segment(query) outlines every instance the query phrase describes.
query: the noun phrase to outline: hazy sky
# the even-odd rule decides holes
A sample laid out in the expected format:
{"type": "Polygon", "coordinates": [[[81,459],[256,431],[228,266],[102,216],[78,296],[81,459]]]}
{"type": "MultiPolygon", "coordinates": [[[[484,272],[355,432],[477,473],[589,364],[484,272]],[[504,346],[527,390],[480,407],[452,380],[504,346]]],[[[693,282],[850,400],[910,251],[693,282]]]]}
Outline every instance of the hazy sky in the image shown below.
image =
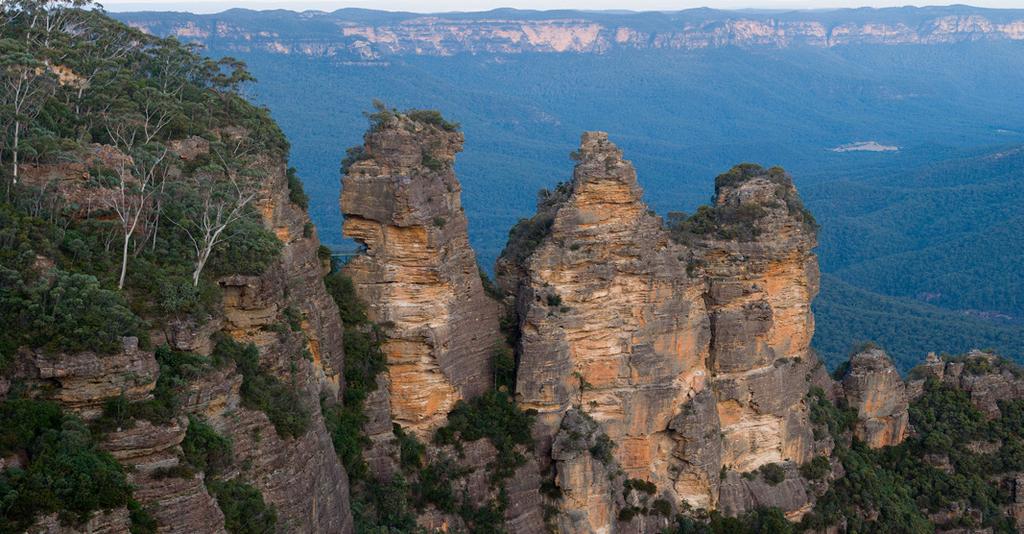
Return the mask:
{"type": "MultiPolygon", "coordinates": [[[[910,5],[933,5],[947,3],[934,1],[919,2],[904,0],[346,0],[332,1],[310,0],[185,0],[176,2],[164,0],[99,0],[110,11],[159,10],[187,11],[201,13],[219,12],[232,7],[245,7],[253,9],[273,9],[282,8],[296,10],[315,9],[327,11],[347,7],[424,12],[455,11],[480,11],[503,7],[512,7],[526,9],[557,9],[561,8],[584,9],[677,10],[704,6],[727,9],[752,8],[809,9],[870,6],[879,7],[910,5]]],[[[1001,8],[1024,8],[1024,0],[972,0],[964,3],[977,6],[1001,8]]]]}

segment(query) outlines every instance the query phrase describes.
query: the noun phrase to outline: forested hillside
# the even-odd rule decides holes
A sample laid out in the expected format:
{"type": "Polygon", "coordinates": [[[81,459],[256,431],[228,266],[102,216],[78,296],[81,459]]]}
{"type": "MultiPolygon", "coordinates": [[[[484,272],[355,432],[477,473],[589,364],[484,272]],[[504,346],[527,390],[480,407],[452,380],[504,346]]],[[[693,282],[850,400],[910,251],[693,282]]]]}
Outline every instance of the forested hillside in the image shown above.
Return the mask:
{"type": "Polygon", "coordinates": [[[162,39],[131,29],[84,1],[31,0],[0,5],[0,429],[0,532],[153,532],[171,527],[183,531],[271,532],[287,523],[300,530],[344,531],[350,522],[346,479],[319,414],[318,403],[331,404],[331,375],[340,372],[340,352],[320,329],[336,308],[313,309],[318,292],[329,303],[318,272],[315,229],[303,210],[307,200],[296,175],[285,171],[289,145],[267,111],[244,100],[239,87],[253,79],[241,61],[208,59],[174,39],[162,39]],[[261,287],[259,297],[241,296],[247,287],[261,287]],[[317,504],[308,503],[306,490],[319,493],[317,504]],[[308,274],[309,281],[287,274],[296,269],[308,274]],[[279,465],[296,465],[282,476],[279,465]]]}

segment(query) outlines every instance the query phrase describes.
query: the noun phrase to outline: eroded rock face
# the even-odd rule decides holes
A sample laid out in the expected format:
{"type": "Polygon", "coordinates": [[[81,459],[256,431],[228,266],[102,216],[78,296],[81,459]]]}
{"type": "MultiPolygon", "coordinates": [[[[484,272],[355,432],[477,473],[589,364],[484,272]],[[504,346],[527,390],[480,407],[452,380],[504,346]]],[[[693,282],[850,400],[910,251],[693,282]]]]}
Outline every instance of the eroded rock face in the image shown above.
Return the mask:
{"type": "Polygon", "coordinates": [[[22,370],[20,378],[29,380],[30,385],[38,385],[42,395],[56,401],[85,418],[92,418],[101,414],[104,403],[109,399],[123,394],[129,402],[147,398],[154,387],[158,372],[158,366],[152,351],[140,351],[137,338],[124,338],[121,350],[114,354],[108,355],[87,352],[67,354],[48,354],[44,351],[23,351],[21,362],[22,370]]]}
{"type": "MultiPolygon", "coordinates": [[[[657,480],[661,486],[674,486],[672,452],[678,445],[670,425],[686,404],[707,386],[706,362],[710,330],[702,296],[704,284],[686,273],[686,265],[677,259],[681,252],[662,227],[660,218],[648,212],[633,168],[604,133],[586,133],[583,138],[572,183],[560,186],[552,203],[549,234],[518,265],[510,259],[517,245],[511,243],[500,266],[499,280],[516,296],[521,334],[517,395],[522,407],[540,412],[537,433],[541,458],[547,456],[552,438],[569,408],[580,408],[600,423],[604,431],[617,445],[614,456],[628,477],[657,480]]],[[[708,493],[707,489],[679,488],[690,493],[708,493]]]]}
{"type": "MultiPolygon", "coordinates": [[[[616,445],[611,455],[624,477],[650,480],[669,501],[712,510],[720,505],[722,469],[745,472],[771,462],[794,466],[810,459],[815,446],[804,400],[819,366],[809,347],[814,325],[809,305],[818,289],[815,231],[786,173],[747,165],[720,177],[713,206],[703,227],[693,222],[680,238],[647,209],[632,166],[602,132],[588,132],[583,137],[572,181],[541,197],[537,216],[515,228],[496,270],[502,289],[515,297],[520,330],[517,397],[522,406],[540,412],[536,434],[541,462],[552,462],[561,491],[577,497],[560,502],[563,514],[573,520],[562,526],[567,533],[613,529],[620,502],[599,496],[605,489],[591,474],[593,465],[555,458],[568,413],[585,412],[616,445]]],[[[772,498],[756,493],[751,485],[735,484],[727,494],[731,504],[765,502],[772,498]]],[[[777,503],[794,515],[806,510],[812,496],[796,487],[777,503]]]]}
{"type": "Polygon", "coordinates": [[[723,438],[723,464],[739,471],[748,471],[766,463],[789,462],[802,463],[809,459],[813,440],[803,400],[808,390],[808,375],[817,362],[809,347],[814,328],[810,304],[818,290],[818,266],[812,250],[816,243],[815,230],[807,220],[790,177],[780,169],[767,169],[743,164],[716,179],[715,230],[699,239],[696,252],[708,283],[707,300],[712,332],[709,366],[714,381],[723,438]]]}
{"type": "Polygon", "coordinates": [[[847,405],[858,411],[858,420],[855,427],[855,436],[873,448],[900,444],[906,437],[909,418],[906,388],[897,370],[884,350],[872,348],[861,352],[852,357],[841,382],[847,405]]]}
{"type": "Polygon", "coordinates": [[[344,270],[351,277],[358,295],[368,306],[369,318],[383,326],[386,337],[382,345],[388,363],[387,398],[392,420],[422,438],[441,425],[457,400],[476,396],[491,386],[489,357],[499,337],[497,305],[484,294],[474,253],[468,243],[467,222],[461,206],[460,187],[453,170],[454,158],[462,146],[462,133],[395,114],[366,134],[363,159],[352,165],[343,179],[342,210],[345,216],[344,234],[365,245],[365,253],[351,260],[344,270]]]}

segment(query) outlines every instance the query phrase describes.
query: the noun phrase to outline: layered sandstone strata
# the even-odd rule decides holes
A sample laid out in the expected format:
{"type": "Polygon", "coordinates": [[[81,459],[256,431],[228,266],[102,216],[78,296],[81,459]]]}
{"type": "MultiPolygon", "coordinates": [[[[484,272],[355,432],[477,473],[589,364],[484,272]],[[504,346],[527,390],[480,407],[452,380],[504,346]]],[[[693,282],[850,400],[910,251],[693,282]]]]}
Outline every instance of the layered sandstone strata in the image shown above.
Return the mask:
{"type": "Polygon", "coordinates": [[[386,399],[372,399],[379,405],[390,405],[391,420],[423,438],[442,424],[457,400],[476,396],[491,386],[489,357],[499,337],[497,305],[484,293],[475,257],[467,238],[467,223],[460,201],[460,187],[453,169],[455,156],[462,148],[463,136],[452,127],[388,112],[366,135],[359,160],[350,166],[343,180],[342,209],[345,216],[344,234],[365,246],[365,253],[351,260],[345,267],[361,300],[367,304],[369,318],[382,326],[386,335],[382,347],[387,359],[387,378],[379,383],[386,388],[386,399]]]}
{"type": "Polygon", "coordinates": [[[876,448],[899,444],[906,437],[909,418],[906,388],[896,369],[883,349],[871,348],[853,355],[841,380],[842,389],[848,406],[858,411],[858,420],[855,427],[855,435],[871,447],[876,448]]]}
{"type": "Polygon", "coordinates": [[[717,398],[723,443],[722,464],[737,471],[748,471],[768,463],[789,462],[802,463],[811,458],[813,442],[807,411],[802,402],[808,390],[808,376],[818,362],[809,347],[815,326],[810,305],[818,290],[819,275],[816,257],[811,250],[817,245],[813,221],[803,208],[790,177],[778,168],[766,170],[755,165],[741,165],[716,178],[714,230],[699,238],[696,254],[708,285],[706,297],[712,332],[709,363],[717,398]]]}
{"type": "MultiPolygon", "coordinates": [[[[222,306],[212,317],[169,319],[149,334],[155,346],[165,344],[176,350],[210,354],[215,334],[222,333],[258,347],[260,367],[296,389],[298,399],[310,415],[309,426],[300,437],[281,438],[265,413],[244,407],[240,392],[242,377],[231,362],[182,386],[175,415],[165,424],[136,419],[108,432],[100,445],[122,464],[134,489],[133,496],[157,521],[161,533],[224,533],[224,516],[215,498],[207,490],[203,474],[183,468],[181,443],[187,433],[190,415],[201,416],[233,443],[234,463],[220,478],[236,478],[254,487],[277,512],[279,530],[301,532],[352,532],[347,476],[338,459],[319,411],[320,400],[334,401],[342,388],[343,349],[341,319],[321,279],[324,273],[317,252],[319,244],[304,209],[290,202],[285,164],[276,158],[258,157],[249,166],[263,177],[255,206],[265,225],[283,243],[281,254],[260,276],[229,276],[218,280],[223,294],[222,306]],[[275,327],[296,320],[298,329],[275,327]]],[[[51,399],[89,420],[99,416],[107,402],[122,395],[129,402],[149,400],[161,372],[152,351],[139,349],[137,339],[125,337],[122,350],[109,355],[91,353],[49,355],[39,351],[21,350],[10,377],[25,386],[25,393],[51,399]]],[[[81,528],[88,532],[128,532],[128,512],[124,508],[98,513],[81,528]]],[[[78,532],[49,516],[39,518],[32,532],[78,532]]],[[[195,142],[178,155],[186,162],[208,150],[208,144],[195,142]]],[[[67,182],[80,179],[74,171],[59,167],[50,170],[67,182]]],[[[59,193],[73,199],[79,190],[69,186],[59,193]]]]}
{"type": "MultiPolygon", "coordinates": [[[[601,477],[590,453],[565,453],[567,419],[582,413],[614,444],[609,456],[624,479],[643,479],[656,484],[655,494],[671,503],[714,509],[722,497],[740,509],[769,498],[759,486],[737,482],[722,496],[723,471],[747,472],[769,463],[787,464],[789,471],[812,456],[815,447],[804,401],[819,364],[808,346],[814,327],[809,304],[817,291],[815,231],[787,174],[754,166],[739,167],[718,179],[715,205],[676,227],[668,227],[644,205],[635,170],[603,132],[588,132],[583,137],[572,181],[542,195],[537,215],[515,227],[498,265],[498,278],[504,290],[515,297],[519,328],[517,399],[523,407],[539,411],[537,455],[555,472],[555,482],[563,492],[559,525],[568,532],[615,529],[617,511],[630,506],[614,496],[622,492],[601,477]]],[[[782,498],[772,501],[797,518],[813,498],[796,476],[782,498]]],[[[632,520],[630,528],[644,530],[643,521],[632,520]]]]}

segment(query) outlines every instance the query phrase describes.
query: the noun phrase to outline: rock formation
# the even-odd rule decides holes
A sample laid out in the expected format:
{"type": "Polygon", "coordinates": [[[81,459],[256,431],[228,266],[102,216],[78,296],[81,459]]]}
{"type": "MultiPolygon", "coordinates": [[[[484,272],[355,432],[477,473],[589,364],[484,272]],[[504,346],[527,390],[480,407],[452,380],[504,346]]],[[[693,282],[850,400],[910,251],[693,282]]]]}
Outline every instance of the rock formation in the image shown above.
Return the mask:
{"type": "Polygon", "coordinates": [[[441,15],[394,14],[378,17],[352,16],[345,12],[293,14],[301,33],[279,24],[270,32],[265,25],[238,17],[225,19],[196,16],[163,17],[149,13],[133,13],[120,16],[130,24],[152,34],[177,37],[185,41],[212,42],[227,50],[376,61],[407,55],[446,56],[461,54],[583,53],[598,54],[626,50],[700,50],[735,46],[780,48],[802,46],[826,48],[848,45],[874,45],[943,44],[976,41],[1024,41],[1024,16],[1019,11],[995,12],[963,6],[947,6],[914,9],[863,11],[854,16],[840,11],[826,14],[807,12],[787,14],[695,10],[680,13],[648,14],[643,18],[630,15],[576,13],[543,17],[510,11],[449,16],[441,15]],[[325,32],[310,29],[310,20],[330,28],[336,30],[325,32]]]}
{"type": "Polygon", "coordinates": [[[909,418],[906,388],[891,360],[883,350],[875,348],[869,348],[854,355],[840,380],[847,405],[857,411],[858,419],[855,429],[855,435],[871,447],[876,448],[900,444],[906,436],[909,418]]]}
{"type": "Polygon", "coordinates": [[[703,267],[708,286],[706,296],[712,334],[708,367],[714,382],[723,437],[723,464],[739,471],[748,471],[766,463],[789,462],[803,463],[811,457],[811,432],[802,402],[808,390],[808,375],[818,362],[809,348],[814,326],[810,305],[818,290],[818,262],[812,250],[816,245],[816,235],[789,176],[777,168],[766,170],[754,165],[740,165],[716,179],[714,217],[716,230],[697,236],[695,262],[703,267]]]}
{"type": "Polygon", "coordinates": [[[925,381],[932,378],[968,394],[972,404],[989,418],[997,418],[1001,413],[998,402],[1024,397],[1024,372],[1019,368],[994,354],[977,350],[973,350],[967,354],[954,358],[940,358],[933,354],[929,354],[925,362],[911,370],[906,383],[908,395],[912,400],[923,393],[925,381]]]}
{"type": "Polygon", "coordinates": [[[490,358],[495,343],[499,340],[497,305],[484,293],[474,253],[468,244],[467,223],[461,205],[459,184],[453,170],[455,156],[462,148],[462,133],[404,115],[388,113],[366,136],[360,159],[351,165],[343,181],[341,207],[345,217],[344,234],[365,246],[365,253],[348,262],[344,272],[351,277],[358,295],[368,306],[368,316],[384,328],[388,375],[382,384],[387,391],[392,421],[423,438],[442,424],[457,400],[476,396],[491,387],[490,358]]]}
{"type": "MultiPolygon", "coordinates": [[[[811,458],[815,449],[804,401],[817,360],[808,347],[814,327],[809,305],[817,290],[814,226],[807,219],[788,175],[751,166],[741,167],[718,179],[715,207],[700,213],[679,232],[669,230],[645,207],[633,167],[603,133],[591,132],[583,136],[572,181],[542,196],[536,217],[517,225],[498,264],[498,281],[515,299],[520,331],[517,396],[523,407],[538,410],[537,449],[542,462],[550,461],[563,494],[562,511],[575,522],[567,531],[599,531],[610,528],[622,503],[616,503],[596,482],[594,462],[584,454],[565,454],[565,420],[579,411],[596,422],[615,446],[610,455],[625,478],[649,480],[671,502],[709,509],[718,506],[722,470],[749,471],[769,463],[799,464],[811,458]]],[[[803,489],[778,502],[793,512],[806,509],[810,498],[803,489]]],[[[734,484],[729,499],[754,501],[750,492],[734,484]]]]}

